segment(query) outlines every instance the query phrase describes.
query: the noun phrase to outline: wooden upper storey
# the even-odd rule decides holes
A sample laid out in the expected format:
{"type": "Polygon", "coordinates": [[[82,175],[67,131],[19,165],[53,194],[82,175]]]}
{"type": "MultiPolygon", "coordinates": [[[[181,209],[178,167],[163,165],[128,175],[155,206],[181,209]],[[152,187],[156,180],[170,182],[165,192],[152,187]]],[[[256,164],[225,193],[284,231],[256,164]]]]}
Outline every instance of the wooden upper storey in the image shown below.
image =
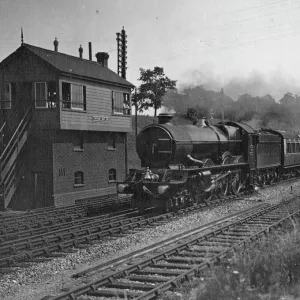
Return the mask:
{"type": "Polygon", "coordinates": [[[10,114],[12,110],[17,110],[20,105],[27,107],[34,105],[34,122],[37,127],[45,129],[60,129],[131,132],[131,110],[130,95],[133,85],[109,69],[96,62],[33,46],[24,44],[0,63],[0,116],[5,120],[10,114]]]}

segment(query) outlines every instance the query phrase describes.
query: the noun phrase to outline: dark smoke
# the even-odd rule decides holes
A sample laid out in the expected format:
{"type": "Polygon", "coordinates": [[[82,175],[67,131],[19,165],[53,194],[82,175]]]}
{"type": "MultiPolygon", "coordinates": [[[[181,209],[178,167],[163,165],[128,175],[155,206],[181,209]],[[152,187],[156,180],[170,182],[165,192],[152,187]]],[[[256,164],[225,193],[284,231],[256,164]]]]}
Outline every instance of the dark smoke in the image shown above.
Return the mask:
{"type": "Polygon", "coordinates": [[[206,73],[199,71],[193,71],[185,78],[191,79],[190,84],[181,85],[177,91],[173,91],[167,94],[162,101],[165,107],[172,108],[179,114],[194,118],[198,118],[205,117],[211,119],[228,119],[234,121],[249,123],[253,128],[267,127],[277,129],[286,129],[299,130],[300,126],[300,101],[299,92],[300,88],[294,82],[290,82],[279,73],[274,74],[268,78],[261,73],[257,72],[253,72],[247,77],[238,77],[232,78],[226,83],[222,89],[219,79],[211,72],[206,73]]]}
{"type": "Polygon", "coordinates": [[[215,74],[212,67],[208,65],[203,65],[200,70],[195,70],[184,73],[185,82],[179,86],[179,90],[182,90],[187,87],[201,85],[207,90],[219,91],[223,87],[225,94],[232,98],[233,100],[237,100],[240,95],[248,93],[253,96],[263,96],[269,93],[277,102],[281,99],[285,93],[290,92],[293,94],[300,94],[300,82],[293,81],[287,78],[279,71],[274,71],[274,73],[268,76],[264,75],[262,72],[256,71],[244,76],[237,76],[227,79],[222,80],[220,75],[215,74]]]}

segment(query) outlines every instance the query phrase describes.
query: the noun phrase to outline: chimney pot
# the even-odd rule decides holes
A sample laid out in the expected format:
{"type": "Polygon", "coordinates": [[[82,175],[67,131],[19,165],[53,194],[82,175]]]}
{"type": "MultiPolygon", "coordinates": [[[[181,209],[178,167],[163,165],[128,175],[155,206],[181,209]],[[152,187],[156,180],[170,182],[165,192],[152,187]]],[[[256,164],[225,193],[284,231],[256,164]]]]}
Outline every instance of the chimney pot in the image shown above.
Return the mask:
{"type": "Polygon", "coordinates": [[[78,50],[79,52],[79,57],[82,58],[83,50],[83,49],[81,44],[78,50]]]}
{"type": "Polygon", "coordinates": [[[92,44],[93,43],[89,42],[89,60],[92,61],[92,44]]]}
{"type": "Polygon", "coordinates": [[[108,62],[109,54],[105,52],[99,52],[97,53],[96,54],[97,62],[101,64],[105,67],[108,67],[108,62]]]}
{"type": "Polygon", "coordinates": [[[57,52],[58,52],[58,48],[59,42],[58,43],[56,36],[55,39],[53,43],[54,45],[54,51],[57,52]]]}

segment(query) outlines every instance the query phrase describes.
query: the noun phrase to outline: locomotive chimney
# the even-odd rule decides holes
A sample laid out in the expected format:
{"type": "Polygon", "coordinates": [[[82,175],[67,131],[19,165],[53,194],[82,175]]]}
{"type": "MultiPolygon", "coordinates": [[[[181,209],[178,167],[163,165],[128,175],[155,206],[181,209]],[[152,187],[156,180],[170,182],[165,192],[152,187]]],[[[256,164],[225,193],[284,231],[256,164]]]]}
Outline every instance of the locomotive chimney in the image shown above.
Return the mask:
{"type": "Polygon", "coordinates": [[[162,113],[158,115],[158,122],[159,124],[163,124],[170,123],[173,117],[173,114],[167,113],[162,113]]]}
{"type": "Polygon", "coordinates": [[[95,55],[97,59],[98,64],[99,63],[103,65],[101,66],[108,67],[108,62],[109,54],[105,52],[99,52],[95,55]]]}
{"type": "Polygon", "coordinates": [[[204,117],[202,118],[200,118],[196,124],[197,126],[202,127],[207,127],[206,118],[204,117]]]}

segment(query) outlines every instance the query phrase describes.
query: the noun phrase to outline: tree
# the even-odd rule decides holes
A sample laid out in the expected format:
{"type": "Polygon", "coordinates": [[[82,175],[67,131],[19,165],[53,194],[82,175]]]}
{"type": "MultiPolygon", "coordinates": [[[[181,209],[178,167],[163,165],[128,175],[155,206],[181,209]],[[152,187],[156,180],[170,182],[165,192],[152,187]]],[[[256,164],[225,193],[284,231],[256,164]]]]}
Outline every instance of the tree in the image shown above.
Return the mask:
{"type": "Polygon", "coordinates": [[[136,103],[140,111],[146,110],[151,107],[155,108],[154,109],[154,116],[156,116],[158,110],[162,105],[162,98],[166,95],[168,91],[176,90],[176,81],[170,80],[164,73],[164,69],[160,67],[154,67],[154,70],[140,68],[140,78],[138,79],[142,82],[138,90],[133,102],[134,106],[136,103]]]}
{"type": "Polygon", "coordinates": [[[293,95],[292,93],[288,92],[283,96],[284,97],[279,100],[280,104],[285,105],[292,105],[296,103],[296,99],[293,95]]]}

